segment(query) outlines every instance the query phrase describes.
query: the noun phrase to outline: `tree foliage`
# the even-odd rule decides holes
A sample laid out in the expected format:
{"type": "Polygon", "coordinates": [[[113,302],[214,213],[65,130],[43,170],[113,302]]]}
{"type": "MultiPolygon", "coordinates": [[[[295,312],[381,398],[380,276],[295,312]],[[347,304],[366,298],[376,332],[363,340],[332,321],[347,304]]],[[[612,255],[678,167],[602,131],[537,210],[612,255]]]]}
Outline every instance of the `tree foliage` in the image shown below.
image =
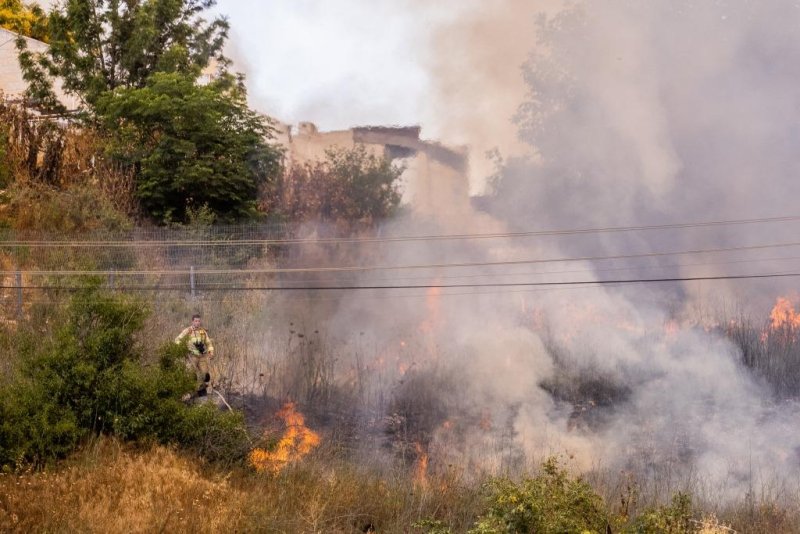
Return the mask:
{"type": "Polygon", "coordinates": [[[16,41],[20,52],[20,62],[29,85],[28,96],[43,107],[56,109],[60,107],[53,91],[52,79],[58,77],[66,94],[76,96],[90,112],[104,93],[119,88],[144,88],[151,75],[157,72],[178,72],[196,77],[214,61],[223,74],[229,62],[221,53],[228,29],[228,22],[220,17],[207,22],[201,15],[215,4],[215,0],[67,0],[49,13],[50,46],[46,54],[34,54],[27,50],[24,40],[16,41]]]}
{"type": "Polygon", "coordinates": [[[282,176],[270,184],[270,189],[265,192],[262,205],[267,213],[281,219],[296,221],[318,220],[337,223],[359,221],[370,223],[390,216],[395,212],[402,197],[398,180],[404,170],[387,159],[369,152],[361,145],[351,149],[334,148],[327,151],[325,160],[293,166],[282,176]]]}
{"type": "Polygon", "coordinates": [[[109,152],[116,159],[134,168],[138,176],[136,191],[144,210],[159,221],[186,221],[188,213],[205,206],[221,221],[255,216],[258,187],[279,170],[280,152],[266,142],[273,132],[267,119],[249,109],[241,93],[223,84],[197,85],[191,76],[178,73],[155,73],[144,88],[122,88],[105,94],[98,102],[98,110],[110,137],[109,152]]]}
{"type": "Polygon", "coordinates": [[[28,98],[41,109],[65,111],[54,91],[53,79],[58,79],[62,91],[80,100],[84,128],[98,128],[108,140],[105,153],[133,175],[135,191],[143,212],[160,222],[185,222],[188,213],[206,207],[216,219],[225,222],[255,215],[258,188],[279,168],[280,153],[266,142],[273,136],[268,120],[248,109],[242,82],[227,70],[229,61],[221,53],[229,25],[222,17],[207,22],[203,15],[215,4],[215,0],[67,0],[53,9],[48,20],[51,33],[50,47],[45,53],[35,54],[25,49],[25,40],[18,40],[19,58],[28,86],[28,98]],[[210,84],[199,84],[201,72],[217,69],[210,84]]]}
{"type": "Polygon", "coordinates": [[[49,40],[48,22],[47,16],[40,6],[33,4],[25,4],[20,0],[0,0],[0,27],[5,28],[18,34],[46,42],[49,40]]]}

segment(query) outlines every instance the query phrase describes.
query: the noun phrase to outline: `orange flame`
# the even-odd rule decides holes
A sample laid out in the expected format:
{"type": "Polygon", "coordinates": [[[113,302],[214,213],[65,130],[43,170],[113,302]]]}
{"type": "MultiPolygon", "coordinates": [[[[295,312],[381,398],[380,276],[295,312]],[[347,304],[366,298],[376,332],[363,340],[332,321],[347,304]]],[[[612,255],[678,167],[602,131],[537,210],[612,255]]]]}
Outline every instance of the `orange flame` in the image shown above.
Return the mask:
{"type": "Polygon", "coordinates": [[[428,465],[429,457],[427,453],[419,442],[415,442],[414,445],[417,457],[414,473],[414,481],[417,485],[426,486],[428,482],[427,477],[428,465]]]}
{"type": "Polygon", "coordinates": [[[784,329],[795,330],[800,328],[800,313],[796,312],[790,300],[784,297],[778,297],[774,306],[770,314],[770,326],[773,331],[784,329]]]}
{"type": "Polygon", "coordinates": [[[250,464],[259,472],[267,471],[278,472],[286,465],[291,462],[297,461],[319,445],[320,439],[318,434],[305,426],[304,416],[295,410],[295,403],[289,401],[276,413],[276,417],[285,423],[286,430],[273,451],[260,448],[253,449],[249,455],[250,464]]]}

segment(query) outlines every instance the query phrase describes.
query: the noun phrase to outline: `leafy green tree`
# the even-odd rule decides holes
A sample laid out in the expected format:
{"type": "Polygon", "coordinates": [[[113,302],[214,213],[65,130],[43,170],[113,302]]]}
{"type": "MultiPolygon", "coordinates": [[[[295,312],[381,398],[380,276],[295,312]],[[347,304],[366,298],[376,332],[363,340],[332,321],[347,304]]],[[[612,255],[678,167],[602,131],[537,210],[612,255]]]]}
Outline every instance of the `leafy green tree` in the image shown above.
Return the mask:
{"type": "Polygon", "coordinates": [[[265,141],[271,136],[272,129],[267,119],[247,108],[243,94],[224,83],[196,84],[192,76],[179,73],[156,73],[149,78],[146,86],[141,88],[122,88],[104,94],[97,102],[97,108],[111,139],[109,151],[113,157],[134,168],[137,175],[137,194],[145,211],[160,221],[185,221],[189,213],[205,206],[221,221],[255,216],[258,188],[279,170],[281,153],[265,141]]]}
{"type": "Polygon", "coordinates": [[[0,27],[5,28],[18,34],[46,42],[49,40],[48,22],[47,17],[42,8],[35,4],[25,4],[19,0],[0,0],[0,27]]]}
{"type": "Polygon", "coordinates": [[[144,88],[152,74],[158,72],[178,72],[196,77],[214,62],[221,74],[226,74],[228,62],[221,51],[227,36],[228,24],[222,17],[208,22],[202,16],[217,0],[67,0],[49,13],[50,46],[46,54],[34,54],[27,50],[24,39],[18,39],[19,58],[25,77],[29,84],[28,96],[43,108],[63,109],[54,94],[52,80],[57,77],[66,93],[78,98],[90,113],[102,95],[117,88],[144,88]]]}
{"type": "Polygon", "coordinates": [[[79,98],[84,126],[102,129],[109,140],[106,152],[133,172],[136,194],[144,213],[161,222],[185,222],[188,212],[206,207],[216,219],[224,222],[256,215],[257,192],[261,184],[278,171],[281,154],[266,142],[273,136],[269,121],[248,109],[241,79],[228,72],[228,61],[221,52],[229,26],[222,17],[207,22],[203,16],[217,0],[66,0],[51,11],[49,21],[51,36],[49,51],[36,55],[25,49],[24,40],[18,40],[20,64],[27,80],[30,101],[45,110],[64,110],[54,92],[52,80],[57,78],[64,93],[79,98]],[[205,85],[197,83],[202,72],[217,68],[213,81],[205,85]]]}

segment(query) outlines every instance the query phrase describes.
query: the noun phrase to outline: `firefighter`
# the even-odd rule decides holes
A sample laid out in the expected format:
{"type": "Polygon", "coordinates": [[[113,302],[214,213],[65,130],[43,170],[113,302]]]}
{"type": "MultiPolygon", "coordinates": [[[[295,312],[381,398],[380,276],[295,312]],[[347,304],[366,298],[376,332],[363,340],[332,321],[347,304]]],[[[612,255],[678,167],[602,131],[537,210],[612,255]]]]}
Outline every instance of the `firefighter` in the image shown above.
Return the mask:
{"type": "Polygon", "coordinates": [[[176,344],[185,343],[187,350],[187,365],[196,372],[198,386],[197,395],[201,397],[206,395],[217,377],[213,368],[214,348],[209,334],[201,325],[201,318],[200,314],[193,314],[190,326],[184,329],[175,339],[176,344]]]}

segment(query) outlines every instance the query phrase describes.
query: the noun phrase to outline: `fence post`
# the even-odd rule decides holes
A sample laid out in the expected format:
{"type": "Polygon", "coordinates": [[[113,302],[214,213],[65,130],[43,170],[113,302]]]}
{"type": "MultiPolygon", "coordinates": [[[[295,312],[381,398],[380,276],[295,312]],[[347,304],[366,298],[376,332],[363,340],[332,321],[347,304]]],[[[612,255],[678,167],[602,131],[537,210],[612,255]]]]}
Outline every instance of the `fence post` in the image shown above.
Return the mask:
{"type": "Polygon", "coordinates": [[[21,320],[23,315],[23,302],[22,279],[22,273],[18,269],[15,273],[15,286],[17,290],[17,303],[16,312],[18,320],[21,320]]]}
{"type": "Polygon", "coordinates": [[[194,266],[190,266],[190,279],[191,297],[194,298],[195,296],[195,277],[194,266]]]}

